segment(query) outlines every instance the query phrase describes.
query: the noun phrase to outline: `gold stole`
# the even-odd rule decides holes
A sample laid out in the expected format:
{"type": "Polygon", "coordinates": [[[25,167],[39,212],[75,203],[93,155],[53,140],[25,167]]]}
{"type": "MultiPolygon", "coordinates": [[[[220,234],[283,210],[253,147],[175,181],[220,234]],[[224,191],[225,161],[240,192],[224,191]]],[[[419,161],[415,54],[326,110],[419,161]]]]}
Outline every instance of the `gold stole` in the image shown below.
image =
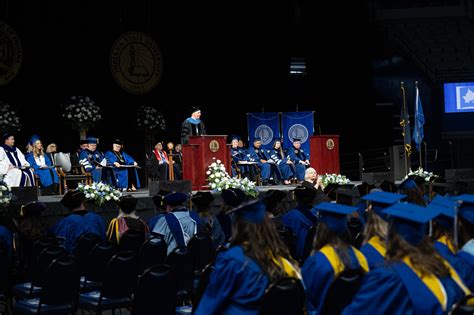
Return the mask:
{"type": "Polygon", "coordinates": [[[385,242],[383,242],[378,236],[374,236],[367,242],[383,257],[387,256],[386,255],[386,247],[385,242]]]}
{"type": "MultiPolygon", "coordinates": [[[[335,278],[336,278],[344,271],[345,267],[333,247],[329,245],[325,245],[324,247],[320,249],[320,252],[327,258],[333,269],[335,278]]],[[[366,274],[369,270],[368,264],[364,255],[360,251],[353,247],[352,248],[358,260],[361,267],[366,274]]]]}

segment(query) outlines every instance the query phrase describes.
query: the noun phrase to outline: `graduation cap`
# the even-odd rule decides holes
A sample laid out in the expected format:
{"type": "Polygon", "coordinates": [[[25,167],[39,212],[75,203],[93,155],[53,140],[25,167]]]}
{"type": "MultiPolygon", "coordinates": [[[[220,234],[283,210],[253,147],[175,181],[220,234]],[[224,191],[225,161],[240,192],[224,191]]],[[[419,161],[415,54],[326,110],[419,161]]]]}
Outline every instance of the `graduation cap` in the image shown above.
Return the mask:
{"type": "Polygon", "coordinates": [[[235,140],[240,141],[241,139],[241,137],[237,135],[232,135],[230,138],[231,141],[235,140]]]}
{"type": "Polygon", "coordinates": [[[394,193],[397,191],[397,187],[393,181],[384,180],[380,185],[380,189],[386,192],[389,192],[394,193]]]}
{"type": "Polygon", "coordinates": [[[10,132],[7,132],[3,134],[3,140],[6,140],[12,136],[14,136],[14,134],[10,132]]]}
{"type": "Polygon", "coordinates": [[[34,145],[36,141],[40,140],[39,136],[37,135],[33,135],[29,141],[30,146],[31,145],[34,145]]]}
{"type": "Polygon", "coordinates": [[[172,192],[164,197],[163,199],[163,203],[166,205],[174,206],[178,206],[182,204],[188,199],[188,195],[183,193],[177,192],[172,192]]]}
{"type": "Polygon", "coordinates": [[[359,191],[352,188],[342,187],[341,188],[337,188],[335,191],[336,195],[336,203],[350,206],[354,206],[358,204],[359,199],[360,195],[359,191]]]}
{"type": "Polygon", "coordinates": [[[40,216],[42,212],[46,210],[47,209],[45,204],[40,202],[30,202],[30,203],[23,205],[21,208],[20,214],[23,216],[40,216]]]}
{"type": "Polygon", "coordinates": [[[329,183],[324,189],[324,193],[332,200],[336,200],[337,194],[336,195],[336,190],[339,188],[350,188],[354,186],[353,184],[345,184],[329,183]]]}
{"type": "Polygon", "coordinates": [[[435,218],[440,213],[435,209],[431,209],[431,211],[427,211],[428,208],[417,205],[406,203],[399,203],[383,210],[383,213],[390,216],[392,221],[393,226],[398,234],[408,242],[413,245],[417,245],[424,239],[427,234],[429,221],[435,218]]]}
{"type": "Polygon", "coordinates": [[[253,223],[259,224],[263,222],[265,218],[266,207],[262,200],[258,199],[254,199],[239,206],[233,209],[232,211],[237,217],[237,218],[248,222],[253,223]]]}
{"type": "Polygon", "coordinates": [[[246,200],[246,196],[244,192],[240,189],[236,188],[231,188],[227,189],[223,189],[221,195],[223,200],[225,204],[232,207],[236,207],[246,200]]]}
{"type": "Polygon", "coordinates": [[[359,193],[359,196],[363,196],[369,194],[372,189],[376,188],[376,186],[372,184],[368,184],[367,182],[364,182],[359,185],[356,186],[359,193]]]}
{"type": "Polygon", "coordinates": [[[280,202],[286,197],[286,193],[280,190],[272,189],[271,189],[266,192],[265,197],[263,200],[266,206],[267,210],[272,212],[275,208],[279,202],[280,202]]]}
{"type": "Polygon", "coordinates": [[[418,186],[415,181],[411,178],[407,178],[398,186],[398,190],[409,190],[416,189],[418,186]]]}
{"type": "Polygon", "coordinates": [[[69,190],[63,197],[60,202],[67,208],[71,210],[75,209],[81,206],[82,203],[85,199],[85,194],[82,192],[78,190],[69,190]]]}
{"type": "Polygon", "coordinates": [[[261,138],[259,137],[254,137],[253,140],[253,142],[260,141],[261,141],[261,138]]]}
{"type": "Polygon", "coordinates": [[[464,219],[472,224],[474,224],[474,195],[468,194],[465,194],[458,196],[450,198],[460,203],[458,213],[458,215],[464,219]]]}
{"type": "Polygon", "coordinates": [[[206,191],[207,192],[202,191],[198,191],[191,197],[193,204],[194,204],[199,208],[204,208],[209,207],[209,205],[213,202],[214,198],[210,192],[206,191]]]}
{"type": "Polygon", "coordinates": [[[412,179],[416,184],[418,186],[423,186],[427,183],[424,177],[422,177],[418,175],[409,175],[408,178],[412,179]]]}
{"type": "Polygon", "coordinates": [[[193,108],[192,106],[191,113],[192,114],[196,112],[201,111],[200,106],[194,106],[193,108]]]}
{"type": "Polygon", "coordinates": [[[434,219],[438,224],[446,229],[453,229],[455,213],[457,204],[457,202],[445,197],[438,195],[431,202],[427,207],[430,211],[436,211],[440,214],[434,219]]]}
{"type": "Polygon", "coordinates": [[[155,207],[163,207],[163,200],[165,196],[171,193],[171,191],[162,190],[160,189],[158,193],[153,196],[152,197],[153,202],[155,205],[155,207]]]}
{"type": "Polygon", "coordinates": [[[297,200],[304,203],[304,202],[308,202],[313,201],[316,196],[317,192],[317,191],[314,186],[310,185],[303,185],[304,183],[301,185],[296,187],[293,191],[294,194],[297,200]]]}
{"type": "Polygon", "coordinates": [[[111,143],[116,144],[122,146],[123,146],[123,141],[119,139],[116,139],[111,143]]]}
{"type": "Polygon", "coordinates": [[[323,202],[315,206],[315,209],[319,211],[319,221],[325,223],[328,229],[338,234],[342,234],[348,229],[347,222],[347,216],[355,212],[358,208],[349,206],[327,202],[323,202]]]}
{"type": "Polygon", "coordinates": [[[127,214],[129,214],[135,211],[138,200],[138,199],[130,195],[122,197],[121,197],[118,203],[118,205],[122,211],[123,212],[127,214]]]}
{"type": "Polygon", "coordinates": [[[98,144],[98,139],[94,137],[87,137],[86,139],[86,143],[89,144],[98,144]]]}
{"type": "Polygon", "coordinates": [[[406,197],[406,195],[386,192],[377,191],[369,194],[360,198],[363,200],[370,201],[372,206],[372,210],[383,219],[386,220],[386,218],[383,212],[384,209],[389,207],[397,203],[401,200],[406,197]]]}
{"type": "Polygon", "coordinates": [[[80,145],[87,144],[88,144],[87,140],[83,139],[82,138],[79,142],[80,145]]]}

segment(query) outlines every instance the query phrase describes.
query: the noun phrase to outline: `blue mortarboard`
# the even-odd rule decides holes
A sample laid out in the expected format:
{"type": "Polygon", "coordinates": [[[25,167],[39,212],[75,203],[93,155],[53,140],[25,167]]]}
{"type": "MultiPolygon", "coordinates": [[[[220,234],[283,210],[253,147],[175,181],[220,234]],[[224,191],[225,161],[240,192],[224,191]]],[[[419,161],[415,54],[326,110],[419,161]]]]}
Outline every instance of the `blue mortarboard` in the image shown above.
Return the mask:
{"type": "Polygon", "coordinates": [[[87,137],[86,140],[87,142],[85,143],[90,144],[96,144],[98,143],[98,139],[94,137],[87,137]]]}
{"type": "Polygon", "coordinates": [[[332,231],[338,234],[344,233],[347,229],[347,215],[348,215],[357,211],[357,207],[348,206],[339,204],[326,202],[323,202],[313,207],[319,211],[320,219],[321,222],[325,223],[328,228],[332,231]]]}
{"type": "Polygon", "coordinates": [[[165,205],[176,206],[183,204],[188,198],[188,195],[183,193],[177,192],[173,192],[167,195],[163,198],[163,202],[165,205]]]}
{"type": "Polygon", "coordinates": [[[397,233],[401,236],[408,242],[413,245],[417,245],[424,239],[427,234],[428,226],[428,222],[440,214],[436,209],[429,209],[425,207],[407,203],[398,203],[384,210],[383,213],[390,216],[397,233]]]}
{"type": "Polygon", "coordinates": [[[415,180],[414,180],[410,178],[406,178],[398,187],[398,189],[407,190],[415,189],[417,188],[417,184],[416,184],[415,180]]]}
{"type": "Polygon", "coordinates": [[[241,205],[237,207],[232,210],[236,215],[239,218],[245,221],[258,224],[263,222],[265,217],[266,207],[262,200],[255,199],[241,205]]]}
{"type": "Polygon", "coordinates": [[[294,138],[292,139],[294,143],[295,142],[301,141],[301,138],[294,138]]]}
{"type": "Polygon", "coordinates": [[[237,135],[233,135],[230,137],[231,141],[236,140],[238,141],[241,140],[241,137],[237,135]]]}
{"type": "Polygon", "coordinates": [[[34,144],[37,140],[41,140],[40,139],[38,135],[33,135],[29,141],[30,146],[31,145],[35,145],[34,144]]]}
{"type": "Polygon", "coordinates": [[[284,141],[281,139],[283,138],[277,137],[273,139],[273,142],[277,142],[276,141],[280,142],[284,141]]]}
{"type": "Polygon", "coordinates": [[[370,201],[372,206],[372,210],[377,214],[383,219],[386,220],[386,218],[382,210],[398,202],[407,196],[406,195],[386,192],[380,191],[376,191],[368,194],[360,198],[363,200],[370,201]]]}
{"type": "Polygon", "coordinates": [[[456,201],[461,202],[458,212],[459,216],[471,223],[474,224],[474,195],[468,194],[464,194],[459,196],[453,197],[451,199],[456,201]]]}
{"type": "Polygon", "coordinates": [[[439,225],[445,228],[446,229],[452,230],[454,226],[455,209],[455,205],[449,206],[439,203],[433,203],[433,202],[428,205],[426,209],[430,211],[434,211],[438,213],[438,216],[434,219],[437,223],[439,225]]]}
{"type": "Polygon", "coordinates": [[[236,188],[232,188],[228,189],[223,189],[221,195],[223,200],[225,204],[234,207],[236,207],[246,200],[246,196],[244,192],[240,189],[236,188]]]}
{"type": "Polygon", "coordinates": [[[254,137],[253,142],[260,141],[261,141],[261,138],[259,137],[254,137]]]}

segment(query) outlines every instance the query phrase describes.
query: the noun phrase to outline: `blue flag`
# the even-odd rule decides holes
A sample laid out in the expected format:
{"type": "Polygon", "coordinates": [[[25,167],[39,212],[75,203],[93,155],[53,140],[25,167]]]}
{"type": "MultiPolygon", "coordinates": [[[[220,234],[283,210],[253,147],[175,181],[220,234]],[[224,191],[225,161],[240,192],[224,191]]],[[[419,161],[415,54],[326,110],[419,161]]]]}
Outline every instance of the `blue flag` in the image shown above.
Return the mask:
{"type": "Polygon", "coordinates": [[[301,142],[301,147],[305,153],[309,155],[310,151],[309,137],[313,135],[314,129],[314,116],[312,111],[306,111],[304,112],[286,112],[281,114],[281,119],[283,138],[283,142],[284,148],[288,148],[292,146],[293,139],[298,138],[301,142]]]}
{"type": "Polygon", "coordinates": [[[425,122],[425,118],[423,112],[422,105],[419,93],[419,90],[417,86],[416,89],[416,96],[415,117],[415,122],[413,134],[413,141],[415,142],[417,150],[420,151],[421,148],[421,144],[424,137],[424,132],[423,127],[425,122]]]}
{"type": "Polygon", "coordinates": [[[252,148],[253,138],[257,137],[261,138],[262,144],[262,149],[268,149],[272,148],[274,138],[280,138],[279,119],[279,114],[274,112],[270,112],[268,113],[247,113],[248,128],[249,142],[249,148],[252,148]]]}

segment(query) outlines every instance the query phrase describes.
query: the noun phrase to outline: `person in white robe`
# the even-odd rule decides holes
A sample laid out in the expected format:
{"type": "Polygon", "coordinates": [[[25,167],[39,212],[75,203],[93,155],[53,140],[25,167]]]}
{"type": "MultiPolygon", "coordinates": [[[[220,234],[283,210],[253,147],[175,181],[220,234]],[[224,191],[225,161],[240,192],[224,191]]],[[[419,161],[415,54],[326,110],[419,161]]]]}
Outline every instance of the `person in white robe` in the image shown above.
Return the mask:
{"type": "Polygon", "coordinates": [[[4,144],[0,146],[0,174],[8,187],[17,187],[34,186],[35,184],[33,172],[29,164],[20,150],[14,146],[15,142],[14,136],[10,133],[7,133],[3,135],[4,144]]]}

